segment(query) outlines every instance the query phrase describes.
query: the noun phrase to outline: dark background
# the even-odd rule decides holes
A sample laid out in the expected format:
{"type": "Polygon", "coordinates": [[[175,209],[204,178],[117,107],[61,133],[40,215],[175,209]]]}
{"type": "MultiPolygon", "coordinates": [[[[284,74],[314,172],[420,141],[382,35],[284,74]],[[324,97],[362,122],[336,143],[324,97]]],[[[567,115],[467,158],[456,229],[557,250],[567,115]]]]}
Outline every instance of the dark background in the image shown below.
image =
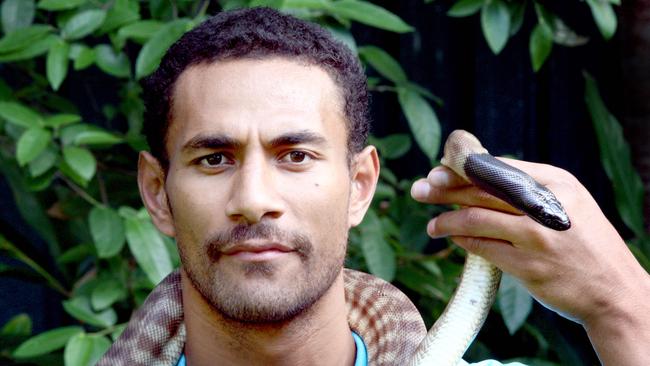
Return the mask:
{"type": "MultiPolygon", "coordinates": [[[[355,24],[352,30],[359,45],[375,45],[383,48],[401,62],[411,80],[425,87],[443,100],[445,105],[434,107],[441,123],[443,140],[453,129],[462,128],[473,132],[494,155],[510,154],[525,160],[548,163],[569,170],[587,187],[608,217],[626,238],[630,235],[620,220],[614,206],[611,186],[600,165],[598,148],[591,121],[584,102],[584,70],[593,75],[599,83],[601,94],[613,115],[620,116],[626,113],[626,82],[630,76],[625,73],[623,55],[627,45],[626,25],[620,16],[617,33],[610,42],[603,41],[592,19],[588,6],[582,1],[549,1],[544,3],[578,33],[590,38],[588,45],[570,48],[555,45],[549,58],[538,74],[532,71],[528,47],[529,34],[536,22],[532,7],[528,6],[523,27],[498,56],[491,53],[481,32],[479,17],[453,18],[446,16],[452,1],[435,1],[427,5],[421,1],[385,1],[378,4],[396,13],[415,28],[416,32],[400,35],[355,24]]],[[[60,325],[68,320],[62,312],[58,295],[42,286],[23,281],[3,278],[0,283],[0,325],[19,312],[27,312],[33,319],[35,333],[60,325]]],[[[378,136],[399,132],[407,132],[409,128],[393,93],[373,92],[372,99],[373,133],[378,136]]],[[[559,319],[555,314],[541,312],[531,321],[540,327],[559,327],[558,342],[579,351],[585,364],[593,364],[597,361],[580,326],[559,319]]],[[[45,246],[20,219],[5,181],[0,180],[0,222],[2,232],[9,237],[16,235],[27,239],[45,254],[45,246]]],[[[62,93],[73,100],[84,99],[89,93],[103,101],[115,98],[108,81],[91,68],[84,77],[66,81],[62,93]]],[[[428,161],[416,148],[390,166],[399,177],[425,176],[430,168],[428,161]]],[[[508,346],[495,341],[489,348],[495,351],[508,346]]],[[[99,113],[89,104],[83,116],[99,113]]],[[[34,252],[35,258],[51,263],[52,259],[34,252]]]]}

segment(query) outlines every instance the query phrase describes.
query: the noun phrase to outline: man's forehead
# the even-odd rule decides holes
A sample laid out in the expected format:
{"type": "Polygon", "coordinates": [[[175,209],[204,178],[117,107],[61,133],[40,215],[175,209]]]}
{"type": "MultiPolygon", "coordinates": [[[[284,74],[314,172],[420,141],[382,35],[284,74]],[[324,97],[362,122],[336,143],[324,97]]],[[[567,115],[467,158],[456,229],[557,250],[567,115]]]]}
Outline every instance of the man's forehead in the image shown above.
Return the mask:
{"type": "Polygon", "coordinates": [[[338,89],[327,72],[318,67],[281,58],[259,60],[255,59],[243,59],[219,61],[209,64],[194,65],[183,73],[179,79],[175,89],[171,124],[169,133],[181,138],[174,145],[185,146],[191,139],[201,135],[218,135],[238,139],[245,139],[252,126],[256,128],[265,127],[265,140],[270,140],[282,134],[293,133],[306,129],[322,135],[328,135],[324,124],[336,123],[345,130],[345,122],[338,89]]]}
{"type": "Polygon", "coordinates": [[[178,96],[178,92],[185,88],[199,92],[207,87],[214,87],[213,82],[218,82],[218,88],[224,92],[224,96],[228,97],[232,88],[257,86],[269,92],[277,94],[282,93],[303,95],[306,91],[321,95],[326,95],[331,102],[338,102],[341,93],[333,78],[324,68],[298,60],[294,60],[284,57],[270,57],[261,59],[255,58],[227,59],[210,62],[204,62],[190,66],[180,74],[175,84],[174,93],[175,100],[178,96]],[[300,88],[290,89],[296,86],[300,88]]]}

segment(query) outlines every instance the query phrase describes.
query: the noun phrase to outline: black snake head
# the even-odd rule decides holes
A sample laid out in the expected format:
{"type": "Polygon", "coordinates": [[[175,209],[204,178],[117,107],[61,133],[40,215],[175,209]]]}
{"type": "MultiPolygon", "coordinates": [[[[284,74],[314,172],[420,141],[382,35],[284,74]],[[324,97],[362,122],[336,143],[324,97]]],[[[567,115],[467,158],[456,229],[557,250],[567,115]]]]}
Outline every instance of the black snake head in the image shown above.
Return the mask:
{"type": "Polygon", "coordinates": [[[545,226],[558,231],[568,230],[571,226],[570,220],[566,212],[561,204],[552,192],[543,186],[539,185],[537,189],[531,192],[534,195],[538,198],[534,201],[540,203],[537,203],[531,207],[529,216],[545,226]]]}

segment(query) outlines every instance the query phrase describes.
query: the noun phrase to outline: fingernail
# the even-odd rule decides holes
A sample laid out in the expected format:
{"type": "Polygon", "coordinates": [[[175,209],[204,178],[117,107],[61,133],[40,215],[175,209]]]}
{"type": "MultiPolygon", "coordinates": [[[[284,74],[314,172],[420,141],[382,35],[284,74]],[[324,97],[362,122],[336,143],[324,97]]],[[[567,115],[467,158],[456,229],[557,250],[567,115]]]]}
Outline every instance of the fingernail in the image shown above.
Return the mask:
{"type": "Polygon", "coordinates": [[[436,232],[436,224],[437,218],[434,218],[430,220],[427,225],[427,232],[430,237],[434,239],[440,238],[444,236],[437,233],[436,232]]]}
{"type": "Polygon", "coordinates": [[[434,169],[429,174],[427,178],[428,181],[430,185],[443,187],[441,186],[446,186],[449,184],[450,180],[448,173],[442,170],[438,170],[434,169]]]}
{"type": "Polygon", "coordinates": [[[427,197],[430,191],[430,185],[425,181],[418,181],[413,184],[413,185],[411,189],[411,196],[417,199],[423,199],[427,197]]]}

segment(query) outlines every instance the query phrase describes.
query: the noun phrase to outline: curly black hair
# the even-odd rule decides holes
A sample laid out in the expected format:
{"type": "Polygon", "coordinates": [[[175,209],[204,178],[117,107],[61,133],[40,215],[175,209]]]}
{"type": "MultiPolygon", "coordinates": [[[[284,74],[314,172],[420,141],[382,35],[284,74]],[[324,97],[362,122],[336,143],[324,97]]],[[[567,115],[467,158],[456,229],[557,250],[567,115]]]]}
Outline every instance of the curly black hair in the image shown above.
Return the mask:
{"type": "Polygon", "coordinates": [[[219,13],[185,34],[169,48],[156,71],[142,81],[144,106],[144,132],[152,153],[167,172],[169,161],[165,145],[169,123],[172,119],[172,103],[175,83],[184,70],[193,65],[216,62],[222,60],[247,58],[258,59],[280,56],[321,67],[331,76],[340,91],[344,101],[344,114],[346,119],[348,135],[348,155],[360,152],[365,144],[369,128],[367,80],[358,59],[348,47],[338,41],[326,30],[315,24],[301,20],[268,8],[253,8],[219,13]]]}

